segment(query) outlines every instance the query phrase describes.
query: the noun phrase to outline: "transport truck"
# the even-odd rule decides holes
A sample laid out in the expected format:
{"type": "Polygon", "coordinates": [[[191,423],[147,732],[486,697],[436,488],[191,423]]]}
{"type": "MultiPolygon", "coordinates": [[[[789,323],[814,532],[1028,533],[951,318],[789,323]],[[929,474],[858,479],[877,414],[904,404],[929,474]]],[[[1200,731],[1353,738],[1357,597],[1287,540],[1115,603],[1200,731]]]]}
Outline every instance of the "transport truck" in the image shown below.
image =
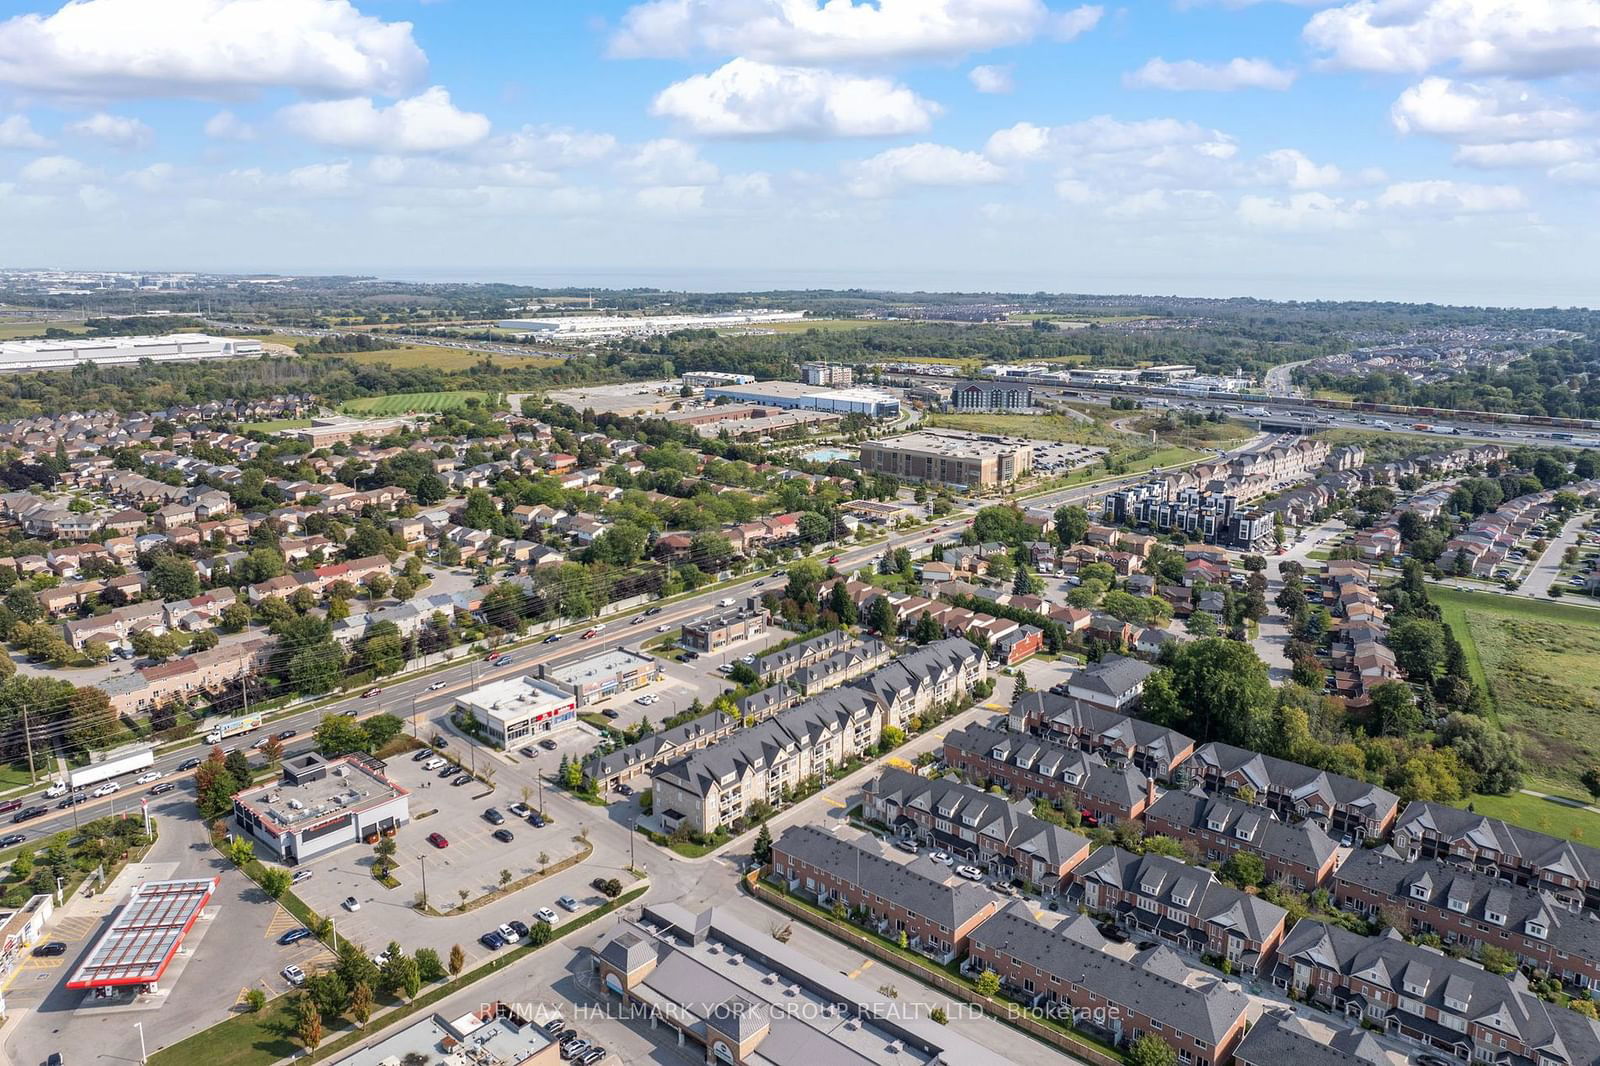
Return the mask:
{"type": "Polygon", "coordinates": [[[232,737],[250,733],[262,725],[263,719],[261,714],[252,714],[227,720],[219,724],[205,735],[204,739],[207,744],[216,744],[232,737]]]}
{"type": "Polygon", "coordinates": [[[152,769],[154,761],[154,747],[134,748],[130,747],[108,752],[103,760],[69,771],[67,783],[73,791],[127,774],[152,769]]]}

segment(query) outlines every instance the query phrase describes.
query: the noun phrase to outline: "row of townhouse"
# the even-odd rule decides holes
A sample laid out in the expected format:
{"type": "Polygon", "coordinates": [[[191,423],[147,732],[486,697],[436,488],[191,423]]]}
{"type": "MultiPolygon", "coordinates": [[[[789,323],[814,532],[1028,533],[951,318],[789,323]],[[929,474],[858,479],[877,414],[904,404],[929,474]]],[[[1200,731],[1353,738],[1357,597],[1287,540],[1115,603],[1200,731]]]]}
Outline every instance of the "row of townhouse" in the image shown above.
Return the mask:
{"type": "Polygon", "coordinates": [[[875,747],[886,725],[904,729],[909,719],[935,705],[962,698],[987,677],[987,662],[975,644],[956,638],[926,645],[856,682],[816,694],[686,756],[651,769],[655,807],[669,831],[680,823],[707,834],[744,817],[758,800],[774,805],[802,782],[875,747]]]}
{"type": "Polygon", "coordinates": [[[1500,977],[1467,960],[1407,942],[1393,929],[1378,937],[1361,936],[1338,926],[1306,919],[1297,923],[1281,944],[1273,973],[1273,984],[1323,1008],[1333,1010],[1384,1033],[1413,1041],[1461,1061],[1499,1066],[1590,1066],[1600,1059],[1600,1024],[1570,1009],[1546,1002],[1533,994],[1521,973],[1500,977]]]}
{"type": "Polygon", "coordinates": [[[820,635],[797,642],[758,657],[752,668],[761,679],[769,684],[788,679],[798,670],[824,660],[835,653],[855,645],[856,639],[842,629],[834,629],[820,635]]]}
{"type": "Polygon", "coordinates": [[[274,642],[268,637],[259,637],[215,648],[111,678],[100,684],[117,713],[127,715],[145,713],[176,700],[218,693],[231,684],[261,671],[267,664],[274,642]]]}
{"type": "Polygon", "coordinates": [[[1222,863],[1240,852],[1254,855],[1262,859],[1268,879],[1304,893],[1324,886],[1333,873],[1339,857],[1339,845],[1314,821],[1291,822],[1281,819],[1272,811],[1229,796],[1211,795],[1198,788],[1168,790],[1143,812],[1146,835],[1162,835],[1181,842],[1199,863],[1222,863]]]}
{"type": "Polygon", "coordinates": [[[320,598],[333,585],[341,581],[357,585],[374,574],[388,574],[391,569],[390,561],[382,554],[339,563],[327,564],[310,570],[269,579],[251,586],[246,591],[250,603],[257,604],[274,597],[287,597],[304,587],[320,598]]]}
{"type": "Polygon", "coordinates": [[[1037,653],[1044,647],[1044,633],[1040,628],[921,596],[887,591],[865,582],[839,577],[824,583],[821,590],[824,606],[834,585],[843,581],[847,596],[855,605],[861,617],[865,617],[877,599],[885,597],[894,609],[898,630],[905,631],[917,624],[924,615],[930,616],[946,637],[961,637],[986,640],[993,660],[1003,665],[1015,665],[1037,653]]]}
{"type": "Polygon", "coordinates": [[[1135,717],[1116,708],[1131,706],[1126,699],[1109,706],[1119,687],[1112,683],[1110,693],[1096,687],[1087,698],[1055,692],[1029,692],[1013,703],[1008,720],[1009,729],[1020,734],[1034,734],[1099,755],[1110,767],[1132,765],[1147,776],[1170,781],[1177,766],[1194,754],[1194,739],[1166,727],[1135,717]]]}
{"type": "Polygon", "coordinates": [[[1475,955],[1484,945],[1499,948],[1514,954],[1521,966],[1550,973],[1569,985],[1590,989],[1600,988],[1600,916],[1577,905],[1560,903],[1549,893],[1536,888],[1511,885],[1494,875],[1478,873],[1438,861],[1402,859],[1391,847],[1358,850],[1343,862],[1334,876],[1332,894],[1337,905],[1363,915],[1384,916],[1408,936],[1431,934],[1453,949],[1475,955]]]}
{"type": "Polygon", "coordinates": [[[1442,860],[1468,869],[1491,874],[1513,885],[1539,888],[1561,904],[1600,910],[1600,848],[1544,834],[1470,811],[1435,803],[1420,801],[1409,803],[1395,824],[1391,843],[1398,854],[1410,860],[1442,860]]]}
{"type": "Polygon", "coordinates": [[[1087,825],[1109,827],[1119,823],[1138,821],[1155,797],[1155,781],[1130,765],[1110,766],[1100,755],[1063,742],[974,723],[946,734],[943,749],[944,762],[971,779],[986,784],[999,784],[1014,796],[1048,800],[1055,805],[1076,810],[1087,825]]]}
{"type": "Polygon", "coordinates": [[[1030,805],[993,794],[949,777],[928,778],[908,770],[889,768],[863,786],[863,815],[884,825],[899,838],[948,853],[1004,882],[1020,879],[1054,894],[1070,872],[1090,854],[1090,842],[1076,833],[1036,817],[1030,805]]]}
{"type": "MultiPolygon", "coordinates": [[[[1433,478],[1460,472],[1504,458],[1506,449],[1496,445],[1477,445],[1457,450],[1399,459],[1380,464],[1359,463],[1352,467],[1326,475],[1310,485],[1295,488],[1276,497],[1265,506],[1269,513],[1282,514],[1289,524],[1303,526],[1328,509],[1338,498],[1349,495],[1363,487],[1375,485],[1396,485],[1403,477],[1433,478]]],[[[1379,527],[1393,523],[1380,521],[1379,527]]]]}
{"type": "Polygon", "coordinates": [[[1253,794],[1253,802],[1264,805],[1283,818],[1316,821],[1332,836],[1374,840],[1385,838],[1398,817],[1399,799],[1394,793],[1364,781],[1225,744],[1211,743],[1201,746],[1182,767],[1185,783],[1199,783],[1209,791],[1237,795],[1247,787],[1253,794]]]}
{"type": "Polygon", "coordinates": [[[1370,701],[1371,690],[1378,685],[1402,679],[1402,675],[1388,641],[1387,611],[1379,596],[1368,563],[1331,559],[1324,567],[1321,599],[1336,621],[1330,640],[1330,660],[1333,673],[1333,692],[1354,708],[1364,706],[1370,701]]]}
{"type": "Polygon", "coordinates": [[[730,735],[739,727],[739,719],[719,711],[713,711],[674,727],[653,733],[636,742],[590,759],[583,766],[584,777],[604,796],[620,784],[633,784],[644,780],[653,769],[667,762],[683,758],[687,753],[701,749],[730,735]]]}

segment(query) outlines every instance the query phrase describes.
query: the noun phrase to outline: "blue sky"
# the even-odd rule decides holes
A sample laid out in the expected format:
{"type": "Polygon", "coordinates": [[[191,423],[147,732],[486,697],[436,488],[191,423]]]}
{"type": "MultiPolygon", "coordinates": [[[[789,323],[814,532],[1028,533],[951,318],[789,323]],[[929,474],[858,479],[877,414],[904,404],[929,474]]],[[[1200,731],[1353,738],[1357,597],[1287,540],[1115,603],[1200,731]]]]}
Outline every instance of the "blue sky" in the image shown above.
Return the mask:
{"type": "Polygon", "coordinates": [[[0,211],[5,265],[383,274],[394,277],[723,288],[867,286],[1395,299],[1530,305],[1594,304],[1600,181],[1600,0],[1144,0],[1124,5],[1022,0],[85,0],[62,6],[0,1],[0,211]]]}

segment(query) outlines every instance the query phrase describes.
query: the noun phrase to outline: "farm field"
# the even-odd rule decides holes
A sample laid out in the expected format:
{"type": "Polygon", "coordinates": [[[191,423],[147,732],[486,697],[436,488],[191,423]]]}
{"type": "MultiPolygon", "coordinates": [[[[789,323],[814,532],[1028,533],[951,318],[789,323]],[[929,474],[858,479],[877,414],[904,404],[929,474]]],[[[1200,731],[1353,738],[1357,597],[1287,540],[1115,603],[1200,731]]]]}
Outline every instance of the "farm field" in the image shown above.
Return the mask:
{"type": "Polygon", "coordinates": [[[309,428],[312,423],[310,419],[279,419],[266,421],[243,424],[242,428],[245,432],[256,431],[267,433],[273,433],[291,429],[309,428]]]}
{"type": "Polygon", "coordinates": [[[347,353],[340,357],[362,364],[386,364],[397,369],[431,368],[449,371],[466,369],[479,364],[487,358],[496,366],[511,368],[533,368],[558,365],[565,361],[557,356],[531,355],[526,357],[484,353],[455,347],[429,345],[425,346],[413,346],[365,352],[347,353]]]}
{"type": "Polygon", "coordinates": [[[1579,785],[1579,774],[1600,759],[1600,610],[1514,596],[1467,592],[1436,585],[1428,590],[1465,650],[1469,670],[1491,695],[1502,725],[1521,739],[1529,769],[1529,786],[1538,790],[1581,797],[1587,793],[1579,785]]]}
{"type": "Polygon", "coordinates": [[[78,321],[0,321],[0,340],[8,340],[41,336],[47,329],[56,328],[79,334],[87,332],[87,327],[78,321]]]}
{"type": "Polygon", "coordinates": [[[493,403],[493,394],[481,391],[463,390],[419,393],[391,394],[354,399],[346,402],[341,408],[344,413],[354,415],[381,416],[411,413],[433,413],[465,409],[468,399],[475,398],[486,404],[493,403]]]}
{"type": "Polygon", "coordinates": [[[760,323],[750,328],[761,330],[771,330],[778,333],[804,333],[813,329],[824,332],[849,331],[885,325],[881,321],[858,319],[810,319],[794,322],[760,323]]]}

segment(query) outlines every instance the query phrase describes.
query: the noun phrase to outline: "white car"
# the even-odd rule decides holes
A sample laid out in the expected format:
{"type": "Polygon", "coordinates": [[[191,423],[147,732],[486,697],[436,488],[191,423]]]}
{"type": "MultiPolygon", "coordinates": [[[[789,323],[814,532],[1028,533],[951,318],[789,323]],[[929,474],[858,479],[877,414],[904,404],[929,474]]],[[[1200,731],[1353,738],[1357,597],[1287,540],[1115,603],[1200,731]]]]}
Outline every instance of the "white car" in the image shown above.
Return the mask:
{"type": "Polygon", "coordinates": [[[93,797],[98,798],[110,795],[120,791],[121,787],[120,783],[114,782],[108,782],[95,789],[92,793],[93,797]]]}
{"type": "Polygon", "coordinates": [[[387,964],[390,958],[388,949],[376,955],[371,956],[372,962],[380,968],[387,964]]]}
{"type": "Polygon", "coordinates": [[[497,933],[509,944],[516,944],[521,938],[514,928],[507,924],[503,924],[497,928],[497,933]]]}
{"type": "Polygon", "coordinates": [[[535,913],[535,917],[540,921],[552,926],[558,923],[559,919],[555,911],[548,907],[542,907],[535,913]]]}
{"type": "Polygon", "coordinates": [[[442,680],[432,684],[427,687],[427,691],[438,691],[444,689],[448,683],[442,680]]]}
{"type": "Polygon", "coordinates": [[[949,853],[942,851],[929,852],[929,858],[936,862],[949,866],[953,864],[953,858],[949,853]]]}
{"type": "Polygon", "coordinates": [[[667,632],[671,628],[669,624],[663,623],[656,626],[656,632],[661,633],[667,632]]]}
{"type": "Polygon", "coordinates": [[[302,985],[306,979],[306,975],[301,967],[297,965],[292,964],[285,967],[280,971],[285,980],[289,982],[292,986],[298,987],[302,985]]]}
{"type": "Polygon", "coordinates": [[[163,776],[160,772],[152,770],[145,773],[139,776],[135,779],[135,784],[145,784],[155,782],[163,776]]]}
{"type": "Polygon", "coordinates": [[[753,665],[756,660],[756,656],[753,654],[745,654],[747,655],[741,656],[739,661],[748,665],[753,665]]]}
{"type": "Polygon", "coordinates": [[[954,872],[959,876],[968,880],[979,882],[983,880],[984,876],[983,872],[979,868],[968,865],[954,867],[954,872]]]}
{"type": "Polygon", "coordinates": [[[354,896],[348,896],[342,901],[341,905],[348,911],[355,912],[360,910],[360,903],[354,896]]]}

